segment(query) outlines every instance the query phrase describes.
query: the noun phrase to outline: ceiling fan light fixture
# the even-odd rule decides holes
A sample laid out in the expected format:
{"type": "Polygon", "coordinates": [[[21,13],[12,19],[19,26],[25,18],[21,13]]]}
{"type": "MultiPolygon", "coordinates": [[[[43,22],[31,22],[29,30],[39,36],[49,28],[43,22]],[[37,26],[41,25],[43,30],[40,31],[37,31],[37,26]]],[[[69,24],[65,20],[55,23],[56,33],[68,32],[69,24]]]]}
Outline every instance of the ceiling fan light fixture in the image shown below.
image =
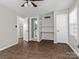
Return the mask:
{"type": "Polygon", "coordinates": [[[28,5],[31,6],[32,5],[30,0],[29,2],[28,0],[28,5]]]}
{"type": "Polygon", "coordinates": [[[34,7],[32,4],[29,6],[34,7]]]}
{"type": "Polygon", "coordinates": [[[23,5],[26,7],[29,5],[26,3],[23,5]]]}
{"type": "Polygon", "coordinates": [[[23,7],[28,7],[26,6],[33,7],[37,7],[37,4],[33,2],[36,1],[44,1],[42,0],[23,0],[26,1],[23,5],[20,6],[23,7]]]}

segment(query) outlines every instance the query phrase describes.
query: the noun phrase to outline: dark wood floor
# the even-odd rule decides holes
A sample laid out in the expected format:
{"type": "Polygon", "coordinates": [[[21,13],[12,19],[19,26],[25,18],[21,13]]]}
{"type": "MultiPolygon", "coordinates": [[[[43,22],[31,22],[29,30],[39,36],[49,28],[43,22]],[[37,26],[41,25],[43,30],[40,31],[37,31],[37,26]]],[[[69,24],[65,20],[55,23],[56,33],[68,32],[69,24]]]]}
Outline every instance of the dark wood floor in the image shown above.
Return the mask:
{"type": "Polygon", "coordinates": [[[27,43],[28,42],[22,42],[17,45],[16,45],[1,52],[0,53],[0,59],[79,59],[69,46],[66,44],[53,44],[52,41],[42,41],[39,43],[35,42],[31,42],[27,43]]]}

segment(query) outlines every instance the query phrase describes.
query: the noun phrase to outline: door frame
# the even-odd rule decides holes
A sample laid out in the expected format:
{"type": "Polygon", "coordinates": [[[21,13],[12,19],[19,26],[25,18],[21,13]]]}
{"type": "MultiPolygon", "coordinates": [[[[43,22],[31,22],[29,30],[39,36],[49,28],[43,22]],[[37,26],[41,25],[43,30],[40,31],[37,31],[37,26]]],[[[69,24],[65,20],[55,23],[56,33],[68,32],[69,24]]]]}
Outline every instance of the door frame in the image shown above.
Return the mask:
{"type": "Polygon", "coordinates": [[[36,17],[30,17],[29,20],[29,41],[31,41],[32,37],[31,33],[32,34],[31,28],[32,30],[31,22],[32,24],[32,18],[37,18],[37,40],[35,41],[40,42],[39,35],[39,17],[38,16],[36,17]]]}
{"type": "MultiPolygon", "coordinates": [[[[54,14],[54,33],[55,31],[54,36],[54,43],[68,43],[68,34],[67,36],[67,40],[62,42],[58,42],[57,37],[57,31],[58,33],[57,29],[58,31],[57,27],[56,22],[57,24],[56,15],[64,14],[68,14],[68,10],[66,9],[63,10],[55,11],[54,14]]],[[[68,19],[67,21],[67,28],[68,26],[68,19]]],[[[67,31],[68,33],[68,30],[67,31]]]]}

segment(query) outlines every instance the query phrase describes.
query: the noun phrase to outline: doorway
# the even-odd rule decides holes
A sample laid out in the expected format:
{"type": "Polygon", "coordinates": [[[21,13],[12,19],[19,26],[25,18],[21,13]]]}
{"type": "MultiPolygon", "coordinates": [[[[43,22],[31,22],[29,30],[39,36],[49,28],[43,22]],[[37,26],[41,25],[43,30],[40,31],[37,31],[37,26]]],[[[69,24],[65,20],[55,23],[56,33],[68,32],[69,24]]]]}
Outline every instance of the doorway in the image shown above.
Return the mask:
{"type": "Polygon", "coordinates": [[[36,17],[32,17],[31,19],[30,17],[30,41],[37,41],[37,18],[36,17]]]}

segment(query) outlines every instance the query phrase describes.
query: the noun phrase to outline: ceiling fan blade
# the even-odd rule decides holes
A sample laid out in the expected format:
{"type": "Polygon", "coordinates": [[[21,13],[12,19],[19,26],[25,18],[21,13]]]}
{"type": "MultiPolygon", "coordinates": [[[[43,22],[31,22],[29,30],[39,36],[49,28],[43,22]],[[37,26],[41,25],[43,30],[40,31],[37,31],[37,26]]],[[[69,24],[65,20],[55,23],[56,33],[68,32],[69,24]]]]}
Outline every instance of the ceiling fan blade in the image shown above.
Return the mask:
{"type": "Polygon", "coordinates": [[[28,0],[23,0],[26,1],[30,1],[28,0]]]}
{"type": "Polygon", "coordinates": [[[43,0],[29,0],[32,1],[45,1],[43,0]]]}
{"type": "Polygon", "coordinates": [[[22,4],[21,7],[24,7],[24,4],[22,4]]]}
{"type": "Polygon", "coordinates": [[[37,6],[35,3],[31,2],[34,7],[38,7],[37,6]]]}
{"type": "Polygon", "coordinates": [[[45,1],[43,0],[23,0],[26,1],[45,1]]]}
{"type": "Polygon", "coordinates": [[[25,2],[25,3],[21,5],[21,7],[25,7],[25,4],[29,2],[25,2]]]}

